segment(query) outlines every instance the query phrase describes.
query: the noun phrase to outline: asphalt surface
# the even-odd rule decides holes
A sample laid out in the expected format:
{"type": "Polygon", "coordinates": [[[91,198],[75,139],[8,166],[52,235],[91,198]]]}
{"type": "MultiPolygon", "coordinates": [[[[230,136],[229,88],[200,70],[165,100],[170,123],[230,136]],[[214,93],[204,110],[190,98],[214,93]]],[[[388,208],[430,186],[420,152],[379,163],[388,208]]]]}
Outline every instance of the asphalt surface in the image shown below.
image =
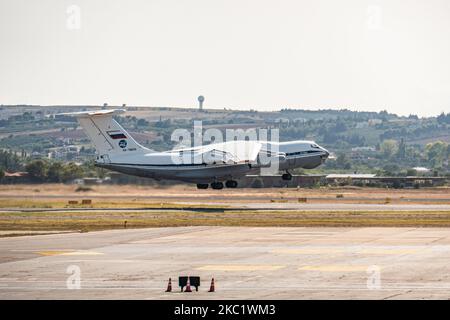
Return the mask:
{"type": "Polygon", "coordinates": [[[224,299],[270,299],[367,299],[449,299],[450,293],[450,229],[440,228],[282,228],[206,227],[184,227],[176,228],[134,229],[94,232],[0,238],[0,299],[104,299],[108,298],[129,299],[194,299],[201,298],[224,299]],[[177,278],[184,275],[201,276],[201,285],[198,292],[181,293],[177,287],[177,278]],[[214,276],[216,293],[208,293],[210,282],[214,276]],[[173,292],[165,292],[169,276],[172,280],[173,292]]]}

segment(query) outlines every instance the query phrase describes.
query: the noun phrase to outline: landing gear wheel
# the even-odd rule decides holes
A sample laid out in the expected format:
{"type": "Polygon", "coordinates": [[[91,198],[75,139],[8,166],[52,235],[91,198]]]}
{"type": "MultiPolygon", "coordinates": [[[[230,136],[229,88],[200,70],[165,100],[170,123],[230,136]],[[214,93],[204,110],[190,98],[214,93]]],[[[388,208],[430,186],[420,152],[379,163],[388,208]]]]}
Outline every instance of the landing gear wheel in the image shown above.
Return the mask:
{"type": "Polygon", "coordinates": [[[212,189],[219,190],[223,189],[224,186],[222,182],[215,182],[211,183],[211,185],[212,189]]]}
{"type": "Polygon", "coordinates": [[[292,180],[292,175],[288,172],[282,175],[282,179],[285,180],[289,181],[292,180]]]}
{"type": "Polygon", "coordinates": [[[238,184],[237,181],[231,180],[227,180],[225,184],[227,188],[236,188],[238,184]]]}
{"type": "Polygon", "coordinates": [[[197,189],[207,189],[209,185],[207,184],[197,184],[197,189]]]}

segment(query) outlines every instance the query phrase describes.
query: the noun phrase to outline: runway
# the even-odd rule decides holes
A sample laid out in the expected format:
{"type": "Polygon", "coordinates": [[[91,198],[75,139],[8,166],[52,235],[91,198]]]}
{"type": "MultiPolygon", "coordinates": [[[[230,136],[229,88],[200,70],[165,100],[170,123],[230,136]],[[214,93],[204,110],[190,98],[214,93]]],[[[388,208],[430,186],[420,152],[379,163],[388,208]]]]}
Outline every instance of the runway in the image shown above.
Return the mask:
{"type": "Polygon", "coordinates": [[[348,211],[403,211],[407,212],[414,211],[437,211],[450,212],[450,205],[446,204],[392,204],[334,203],[298,203],[276,202],[273,203],[263,202],[236,204],[218,202],[214,203],[215,207],[204,206],[205,202],[178,202],[177,206],[153,207],[142,207],[134,208],[126,207],[104,208],[93,208],[89,207],[79,208],[0,208],[0,212],[85,212],[125,212],[123,213],[135,212],[187,211],[208,212],[243,211],[317,211],[321,212],[348,211]]]}
{"type": "Polygon", "coordinates": [[[365,211],[450,211],[450,205],[442,204],[378,204],[356,203],[290,203],[277,202],[273,203],[247,203],[242,206],[245,208],[260,210],[284,210],[307,211],[356,211],[360,210],[365,211]]]}
{"type": "Polygon", "coordinates": [[[240,227],[194,227],[132,229],[95,232],[26,236],[0,239],[0,299],[235,299],[348,299],[450,299],[450,228],[358,228],[272,227],[262,228],[240,227]],[[199,275],[202,282],[198,292],[181,293],[177,287],[177,277],[183,275],[199,275]],[[168,277],[173,279],[174,292],[165,293],[168,277]],[[212,276],[215,280],[216,292],[207,293],[212,276]]]}

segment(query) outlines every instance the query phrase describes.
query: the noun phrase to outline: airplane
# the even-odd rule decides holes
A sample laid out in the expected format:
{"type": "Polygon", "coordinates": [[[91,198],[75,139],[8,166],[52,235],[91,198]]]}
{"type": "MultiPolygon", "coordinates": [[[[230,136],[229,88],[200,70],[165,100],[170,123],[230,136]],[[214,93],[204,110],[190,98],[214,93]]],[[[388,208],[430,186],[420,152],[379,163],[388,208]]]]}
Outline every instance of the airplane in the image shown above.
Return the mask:
{"type": "Polygon", "coordinates": [[[210,186],[214,189],[219,190],[225,188],[236,188],[238,184],[236,179],[240,177],[258,172],[263,168],[275,163],[281,171],[285,172],[282,176],[282,180],[291,180],[293,175],[288,171],[297,168],[313,169],[323,163],[329,157],[329,152],[325,149],[312,141],[295,141],[283,142],[261,141],[232,141],[220,143],[215,143],[189,148],[182,148],[161,152],[157,152],[140,145],[112,116],[126,112],[121,109],[73,112],[61,114],[76,117],[79,123],[84,130],[96,149],[95,166],[135,176],[152,178],[158,180],[174,180],[198,184],[197,189],[206,189],[210,186]],[[264,162],[264,158],[269,160],[264,162]]]}

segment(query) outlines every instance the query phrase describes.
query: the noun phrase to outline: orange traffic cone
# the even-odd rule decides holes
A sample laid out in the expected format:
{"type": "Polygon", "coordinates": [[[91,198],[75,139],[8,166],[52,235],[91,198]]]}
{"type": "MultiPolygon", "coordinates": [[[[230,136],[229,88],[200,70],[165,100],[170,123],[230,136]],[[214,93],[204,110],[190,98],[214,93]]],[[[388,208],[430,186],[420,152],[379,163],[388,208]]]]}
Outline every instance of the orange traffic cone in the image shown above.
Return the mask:
{"type": "Polygon", "coordinates": [[[188,276],[186,287],[185,292],[192,292],[190,285],[190,280],[188,276]]]}
{"type": "Polygon", "coordinates": [[[210,288],[208,292],[215,292],[215,285],[214,278],[212,278],[210,288]]]}
{"type": "Polygon", "coordinates": [[[171,278],[169,278],[168,286],[165,292],[171,292],[172,291],[172,287],[171,278]]]}

